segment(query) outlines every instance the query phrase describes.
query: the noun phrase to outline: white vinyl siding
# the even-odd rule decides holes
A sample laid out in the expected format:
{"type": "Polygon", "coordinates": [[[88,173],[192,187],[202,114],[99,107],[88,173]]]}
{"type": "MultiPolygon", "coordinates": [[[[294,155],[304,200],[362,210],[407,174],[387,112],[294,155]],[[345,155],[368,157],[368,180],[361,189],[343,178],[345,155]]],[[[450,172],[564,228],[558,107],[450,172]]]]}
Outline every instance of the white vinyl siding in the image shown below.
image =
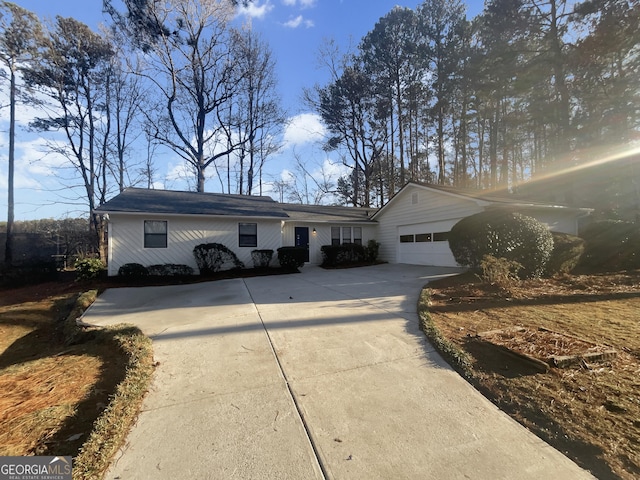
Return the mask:
{"type": "Polygon", "coordinates": [[[295,243],[295,227],[305,226],[310,228],[309,242],[310,258],[309,264],[319,265],[322,261],[320,248],[324,245],[332,245],[332,232],[341,232],[343,227],[350,228],[353,241],[358,239],[358,234],[363,245],[366,245],[369,240],[377,238],[377,224],[373,223],[369,224],[351,225],[348,227],[338,224],[330,224],[314,222],[293,222],[287,223],[283,226],[283,246],[293,246],[295,243]],[[315,227],[316,233],[312,233],[315,227]]]}
{"type": "Polygon", "coordinates": [[[197,268],[193,256],[193,249],[197,244],[216,242],[229,247],[247,267],[252,267],[251,251],[255,249],[272,249],[276,251],[281,245],[281,221],[273,219],[257,220],[257,247],[239,247],[238,219],[206,218],[195,216],[173,216],[169,218],[160,216],[156,218],[152,216],[126,215],[114,213],[110,215],[109,234],[110,239],[108,275],[117,275],[119,267],[127,263],[139,263],[145,266],[169,263],[190,265],[197,273],[197,268]],[[144,220],[168,221],[167,248],[144,248],[144,220]]]}

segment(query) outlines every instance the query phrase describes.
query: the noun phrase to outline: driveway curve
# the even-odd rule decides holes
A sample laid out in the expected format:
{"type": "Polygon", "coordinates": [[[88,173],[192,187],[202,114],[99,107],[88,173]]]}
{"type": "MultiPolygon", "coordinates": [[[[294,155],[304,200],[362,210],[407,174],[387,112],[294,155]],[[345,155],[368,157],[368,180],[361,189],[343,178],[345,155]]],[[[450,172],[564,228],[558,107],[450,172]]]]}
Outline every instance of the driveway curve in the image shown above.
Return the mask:
{"type": "Polygon", "coordinates": [[[159,363],[152,388],[126,444],[113,461],[106,478],[120,479],[169,478],[308,479],[315,478],[364,479],[487,479],[594,478],[495,407],[447,365],[419,331],[416,307],[421,288],[431,280],[455,273],[453,269],[388,264],[354,269],[329,271],[305,266],[300,274],[247,278],[178,286],[108,289],[83,316],[83,322],[98,325],[133,322],[153,339],[155,358],[159,363]]]}

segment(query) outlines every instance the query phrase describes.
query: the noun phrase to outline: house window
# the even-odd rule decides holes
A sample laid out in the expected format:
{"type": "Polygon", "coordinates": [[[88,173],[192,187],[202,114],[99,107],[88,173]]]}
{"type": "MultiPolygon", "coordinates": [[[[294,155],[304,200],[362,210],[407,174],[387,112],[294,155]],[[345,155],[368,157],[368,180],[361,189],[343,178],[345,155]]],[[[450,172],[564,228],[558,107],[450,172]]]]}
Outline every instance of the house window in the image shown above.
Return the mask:
{"type": "Polygon", "coordinates": [[[423,233],[421,234],[416,234],[415,238],[415,242],[431,242],[431,234],[429,233],[423,233]]]}
{"type": "Polygon", "coordinates": [[[168,221],[146,220],[144,222],[144,248],[167,248],[168,242],[168,221]]]}
{"type": "Polygon", "coordinates": [[[417,205],[418,203],[418,194],[419,193],[416,192],[412,193],[411,200],[412,205],[417,205]]]}
{"type": "Polygon", "coordinates": [[[362,227],[331,227],[331,245],[337,246],[343,244],[354,243],[362,246],[362,227]]]}
{"type": "Polygon", "coordinates": [[[351,231],[351,227],[342,227],[342,243],[352,243],[351,231]]]}
{"type": "Polygon", "coordinates": [[[413,243],[414,241],[414,235],[412,234],[410,235],[400,235],[400,243],[413,243]]]}
{"type": "Polygon", "coordinates": [[[353,227],[353,243],[358,245],[362,245],[362,228],[360,227],[353,227]]]}
{"type": "Polygon", "coordinates": [[[331,245],[335,246],[340,245],[340,231],[341,231],[340,227],[331,227],[331,245]]]}
{"type": "Polygon", "coordinates": [[[257,247],[257,223],[239,223],[239,247],[257,247]]]}
{"type": "Polygon", "coordinates": [[[433,241],[436,242],[444,241],[448,241],[449,232],[437,232],[433,234],[433,241]]]}

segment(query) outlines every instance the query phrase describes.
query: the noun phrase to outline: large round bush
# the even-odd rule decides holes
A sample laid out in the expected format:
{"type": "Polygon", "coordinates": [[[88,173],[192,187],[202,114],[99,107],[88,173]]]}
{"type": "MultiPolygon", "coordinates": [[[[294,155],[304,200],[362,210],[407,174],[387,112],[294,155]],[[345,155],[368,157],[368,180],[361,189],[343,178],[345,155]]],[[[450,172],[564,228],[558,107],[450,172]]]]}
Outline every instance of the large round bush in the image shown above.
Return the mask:
{"type": "Polygon", "coordinates": [[[553,238],[546,226],[534,218],[513,212],[498,210],[489,210],[465,218],[459,221],[452,229],[449,236],[449,244],[456,261],[461,265],[476,269],[480,267],[483,257],[487,255],[520,263],[523,267],[519,273],[520,277],[529,278],[541,275],[553,249],[553,238]]]}

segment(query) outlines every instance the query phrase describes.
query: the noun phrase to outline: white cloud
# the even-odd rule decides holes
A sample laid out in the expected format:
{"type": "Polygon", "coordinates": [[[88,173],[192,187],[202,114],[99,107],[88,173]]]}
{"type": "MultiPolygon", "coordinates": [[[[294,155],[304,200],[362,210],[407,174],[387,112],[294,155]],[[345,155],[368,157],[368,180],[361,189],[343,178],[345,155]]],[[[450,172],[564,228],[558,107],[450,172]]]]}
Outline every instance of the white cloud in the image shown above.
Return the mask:
{"type": "Polygon", "coordinates": [[[326,134],[326,129],[322,123],[319,115],[310,113],[303,113],[289,119],[284,134],[284,141],[286,147],[302,145],[323,140],[326,134]]]}
{"type": "Polygon", "coordinates": [[[314,27],[314,21],[306,19],[301,15],[298,16],[291,19],[283,24],[285,27],[294,29],[303,26],[307,28],[311,28],[314,27]]]}
{"type": "Polygon", "coordinates": [[[262,19],[271,11],[273,10],[274,6],[267,0],[266,2],[261,4],[258,2],[254,3],[250,3],[245,6],[241,5],[238,9],[238,15],[243,15],[252,18],[262,19]]]}
{"type": "Polygon", "coordinates": [[[299,6],[302,8],[310,8],[314,7],[317,1],[318,0],[283,0],[282,3],[286,6],[292,7],[299,6]]]}
{"type": "Polygon", "coordinates": [[[345,165],[341,162],[334,162],[330,159],[326,158],[323,163],[321,168],[314,172],[314,176],[319,176],[323,172],[328,178],[336,179],[340,177],[347,176],[352,172],[351,168],[345,165]]]}
{"type": "Polygon", "coordinates": [[[283,181],[287,182],[295,180],[295,175],[289,170],[285,168],[280,173],[280,179],[283,181]]]}

